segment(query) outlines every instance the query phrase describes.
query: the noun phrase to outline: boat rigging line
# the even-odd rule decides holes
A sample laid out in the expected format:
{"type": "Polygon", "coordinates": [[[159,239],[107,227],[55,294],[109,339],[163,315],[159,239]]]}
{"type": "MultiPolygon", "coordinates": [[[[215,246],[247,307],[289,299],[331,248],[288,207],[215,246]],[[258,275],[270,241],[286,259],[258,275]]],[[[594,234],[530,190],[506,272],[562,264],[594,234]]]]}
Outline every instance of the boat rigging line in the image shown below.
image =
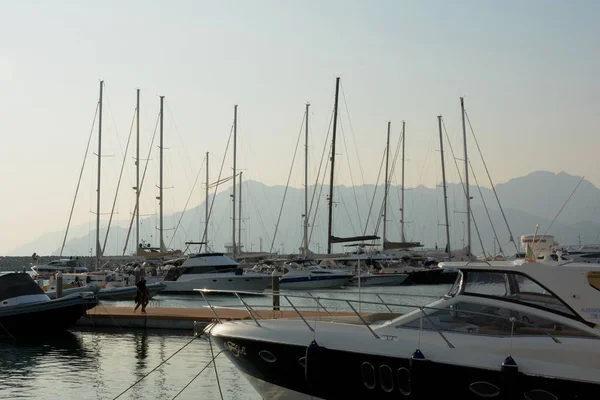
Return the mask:
{"type": "Polygon", "coordinates": [[[546,234],[552,226],[566,205],[570,200],[584,179],[583,175],[580,180],[569,196],[556,215],[548,227],[544,232],[544,236],[546,234]]]}
{"type": "MultiPolygon", "coordinates": [[[[307,249],[309,245],[310,245],[318,210],[319,203],[317,200],[315,207],[314,214],[312,210],[315,199],[316,192],[319,185],[319,179],[321,171],[325,157],[326,152],[328,148],[329,141],[329,137],[333,121],[333,111],[332,111],[329,123],[325,140],[322,154],[316,178],[312,197],[309,209],[309,215],[312,215],[313,217],[310,227],[311,227],[309,237],[307,241],[307,249]]],[[[321,197],[325,179],[327,171],[327,167],[329,163],[325,163],[325,168],[319,190],[318,198],[321,197]]]]}
{"type": "Polygon", "coordinates": [[[508,231],[509,233],[509,241],[512,242],[515,247],[517,253],[519,253],[519,249],[515,241],[502,206],[500,202],[496,191],[495,186],[491,178],[487,165],[483,156],[477,139],[474,132],[470,119],[466,110],[464,112],[466,119],[468,123],[481,158],[487,175],[493,192],[497,202],[508,231]]]}
{"type": "MultiPolygon", "coordinates": [[[[107,242],[116,204],[121,182],[126,160],[128,148],[130,143],[134,125],[136,117],[137,107],[134,111],[129,133],[124,154],[115,194],[111,211],[106,231],[104,242],[102,248],[102,254],[104,254],[107,242]]],[[[112,109],[111,112],[112,115],[112,109]]]]}
{"type": "MultiPolygon", "coordinates": [[[[211,201],[210,210],[209,208],[208,218],[210,219],[212,213],[217,191],[220,183],[225,161],[232,136],[234,128],[233,122],[230,129],[230,132],[226,146],[226,147],[220,168],[213,195],[211,201]]],[[[207,232],[205,231],[202,238],[201,242],[205,242],[207,232]]],[[[208,249],[208,245],[206,242],[204,245],[206,249],[208,249]]],[[[236,177],[231,177],[234,178],[236,177]]]]}
{"type": "MultiPolygon", "coordinates": [[[[485,199],[483,195],[474,171],[471,161],[469,159],[469,165],[479,193],[482,200],[483,204],[485,210],[492,229],[494,236],[495,241],[498,243],[499,249],[499,253],[505,256],[502,246],[499,240],[493,223],[486,203],[485,199]]],[[[497,254],[493,254],[494,256],[497,254]]]]}
{"type": "MultiPolygon", "coordinates": [[[[368,199],[369,197],[367,190],[364,176],[364,172],[359,156],[358,151],[358,147],[356,141],[356,137],[350,117],[350,115],[345,95],[343,82],[340,82],[341,90],[347,117],[348,117],[349,126],[354,144],[356,153],[356,157],[360,172],[364,190],[365,190],[365,198],[368,199]]],[[[359,222],[360,220],[360,213],[359,215],[359,222]]],[[[362,223],[359,224],[362,225],[362,223]]],[[[357,207],[358,209],[358,204],[357,207]]]]}
{"type": "MultiPolygon", "coordinates": [[[[142,177],[138,191],[141,192],[145,178],[149,162],[152,149],[159,123],[160,119],[160,112],[158,116],[157,114],[157,119],[151,141],[148,151],[148,156],[147,156],[142,177]]],[[[136,202],[130,223],[125,243],[122,254],[124,256],[127,248],[130,235],[134,220],[136,215],[138,211],[139,204],[136,202]]],[[[136,248],[140,244],[136,244],[136,248]]]]}
{"type": "MultiPolygon", "coordinates": [[[[457,171],[465,197],[467,196],[465,185],[463,181],[454,151],[446,128],[444,120],[442,118],[442,123],[447,140],[457,171]]],[[[484,256],[485,256],[485,250],[479,231],[478,226],[475,219],[472,208],[471,207],[470,212],[472,221],[477,233],[484,256]]],[[[472,255],[472,250],[470,250],[470,254],[468,256],[472,255]]]]}
{"type": "Polygon", "coordinates": [[[94,116],[92,125],[88,139],[85,154],[83,160],[75,193],[71,208],[67,225],[61,249],[59,256],[62,256],[68,234],[69,229],[75,205],[76,200],[80,186],[82,176],[89,151],[91,141],[99,109],[100,103],[98,100],[96,110],[94,116]]]}
{"type": "MultiPolygon", "coordinates": [[[[282,213],[283,210],[291,176],[300,141],[303,131],[305,120],[304,116],[303,116],[299,132],[298,137],[293,156],[287,180],[279,213],[276,224],[269,252],[272,252],[275,241],[282,213]]],[[[306,111],[304,114],[306,115],[306,111]]]]}
{"type": "MultiPolygon", "coordinates": [[[[378,173],[372,197],[366,222],[365,223],[365,227],[363,233],[366,237],[366,233],[368,228],[368,223],[370,219],[376,194],[379,181],[385,160],[387,148],[387,144],[386,147],[383,152],[382,159],[378,173]]],[[[377,223],[377,224],[374,228],[374,234],[377,235],[378,231],[379,223],[377,223]]]]}
{"type": "MultiPolygon", "coordinates": [[[[342,119],[340,117],[340,122],[339,122],[341,134],[342,137],[348,165],[350,178],[352,186],[352,190],[354,195],[354,201],[356,206],[359,223],[359,228],[362,227],[362,221],[356,193],[356,188],[353,180],[353,176],[352,171],[347,144],[343,127],[342,119]]],[[[356,236],[356,230],[353,223],[347,210],[346,210],[354,233],[356,236]]],[[[363,186],[366,190],[365,184],[363,178],[363,186]]],[[[359,160],[357,153],[356,159],[359,160]]],[[[344,200],[340,195],[340,199],[344,200]]],[[[339,194],[339,188],[338,191],[339,194]]],[[[367,196],[368,199],[368,193],[367,196]]]]}
{"type": "Polygon", "coordinates": [[[186,211],[191,198],[200,175],[202,171],[205,164],[206,158],[206,154],[202,161],[201,165],[198,171],[194,182],[190,191],[190,193],[186,202],[183,210],[180,215],[180,217],[172,235],[168,245],[167,247],[170,248],[178,229],[181,224],[181,222],[186,211]]]}
{"type": "MultiPolygon", "coordinates": [[[[200,337],[201,333],[200,335],[194,337],[180,348],[167,358],[161,362],[154,368],[140,378],[135,382],[112,399],[117,400],[124,394],[130,390],[151,374],[159,368],[165,364],[176,355],[183,350],[193,342],[200,337]]],[[[211,347],[211,354],[213,354],[211,358],[204,368],[179,392],[172,398],[175,399],[184,390],[209,366],[214,363],[215,359],[226,350],[219,351],[215,356],[212,350],[212,343],[210,343],[211,347]]],[[[221,393],[221,399],[223,399],[222,392],[221,393]]],[[[220,385],[219,383],[219,391],[220,389],[220,385]]],[[[210,335],[209,340],[210,342],[210,335]]],[[[218,380],[218,374],[217,377],[218,380]]]]}

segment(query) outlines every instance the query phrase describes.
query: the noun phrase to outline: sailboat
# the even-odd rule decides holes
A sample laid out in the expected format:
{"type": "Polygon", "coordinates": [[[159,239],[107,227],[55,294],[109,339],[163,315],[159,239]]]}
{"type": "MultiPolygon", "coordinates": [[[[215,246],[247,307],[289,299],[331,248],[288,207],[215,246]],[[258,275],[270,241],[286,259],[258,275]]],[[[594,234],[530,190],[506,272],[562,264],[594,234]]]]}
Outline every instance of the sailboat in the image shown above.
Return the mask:
{"type": "MultiPolygon", "coordinates": [[[[160,165],[159,174],[159,195],[157,198],[159,201],[159,247],[152,247],[149,243],[145,245],[139,241],[139,154],[139,113],[138,115],[138,123],[137,127],[138,135],[138,155],[136,165],[136,170],[138,186],[136,189],[137,235],[138,242],[137,246],[136,255],[148,259],[153,259],[174,258],[182,255],[181,250],[167,250],[164,242],[163,231],[163,206],[164,202],[163,193],[163,142],[164,96],[160,96],[160,141],[159,148],[160,152],[159,161],[160,165]]],[[[138,102],[137,110],[139,111],[139,89],[138,92],[138,102]]]]}

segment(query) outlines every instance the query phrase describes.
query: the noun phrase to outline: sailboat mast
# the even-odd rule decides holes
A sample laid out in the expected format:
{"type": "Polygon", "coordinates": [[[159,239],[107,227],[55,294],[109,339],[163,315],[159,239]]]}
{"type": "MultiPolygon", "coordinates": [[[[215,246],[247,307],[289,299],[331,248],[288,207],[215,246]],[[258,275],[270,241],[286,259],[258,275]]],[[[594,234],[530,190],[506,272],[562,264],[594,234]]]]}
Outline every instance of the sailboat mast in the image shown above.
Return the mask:
{"type": "Polygon", "coordinates": [[[448,216],[447,195],[447,191],[445,170],[444,155],[443,148],[442,125],[442,116],[438,116],[438,123],[440,142],[441,165],[442,167],[442,182],[444,201],[445,218],[445,222],[447,242],[447,247],[448,259],[451,260],[451,246],[450,241],[449,220],[448,216]]]}
{"type": "Polygon", "coordinates": [[[102,94],[104,87],[104,81],[100,81],[100,97],[98,109],[98,180],[96,188],[96,271],[100,266],[100,257],[102,254],[102,249],[100,246],[100,181],[102,170],[102,94]]]}
{"type": "Polygon", "coordinates": [[[160,251],[164,253],[165,249],[163,234],[163,126],[164,114],[163,110],[164,100],[164,96],[160,96],[160,155],[160,162],[159,185],[159,214],[160,222],[159,220],[160,240],[160,251]]]}
{"type": "Polygon", "coordinates": [[[239,194],[238,211],[239,209],[238,216],[238,239],[237,243],[239,247],[239,252],[241,255],[241,247],[242,239],[241,241],[242,220],[242,176],[243,172],[241,170],[239,177],[239,194]]]}
{"type": "Polygon", "coordinates": [[[208,226],[209,220],[208,222],[209,214],[209,151],[206,154],[206,172],[205,205],[205,227],[204,231],[203,240],[205,243],[205,248],[208,252],[208,226]]]}
{"type": "Polygon", "coordinates": [[[236,240],[235,236],[236,226],[236,203],[235,205],[236,197],[236,152],[237,130],[237,105],[234,105],[234,125],[233,148],[233,178],[232,211],[233,215],[232,220],[232,255],[234,259],[236,256],[236,240]]]}
{"type": "Polygon", "coordinates": [[[405,225],[404,227],[405,222],[404,217],[405,203],[404,199],[405,185],[405,130],[405,120],[402,123],[402,162],[401,193],[401,241],[404,242],[406,241],[405,234],[405,225]]]}
{"type": "Polygon", "coordinates": [[[135,160],[136,168],[136,203],[135,207],[136,229],[136,255],[137,253],[137,249],[140,243],[140,235],[139,214],[140,216],[139,208],[140,186],[140,171],[139,166],[140,158],[139,160],[140,144],[140,89],[137,89],[136,98],[136,156],[135,160]]]}
{"type": "Polygon", "coordinates": [[[98,136],[98,151],[97,155],[98,159],[97,176],[97,196],[96,219],[96,271],[100,266],[101,249],[100,242],[100,211],[101,189],[101,156],[102,145],[101,147],[102,139],[102,120],[103,98],[103,87],[104,81],[100,81],[99,104],[99,113],[98,136]]]}
{"type": "Polygon", "coordinates": [[[467,257],[471,257],[471,213],[470,200],[469,177],[469,167],[467,153],[467,143],[466,132],[465,117],[464,98],[460,96],[463,137],[464,145],[465,176],[465,184],[466,202],[467,224],[467,257]]]}
{"type": "Polygon", "coordinates": [[[332,138],[331,159],[330,182],[329,204],[328,217],[328,238],[327,253],[331,255],[331,248],[333,213],[333,207],[334,177],[335,155],[335,148],[336,138],[337,124],[338,104],[339,90],[339,86],[340,78],[337,76],[336,81],[335,97],[334,110],[333,129],[332,138]]]}
{"type": "Polygon", "coordinates": [[[387,128],[386,153],[385,179],[384,191],[383,216],[383,248],[385,249],[386,240],[387,236],[387,199],[389,188],[389,178],[388,180],[389,163],[390,135],[391,121],[388,121],[387,128]]]}
{"type": "Polygon", "coordinates": [[[308,223],[309,219],[308,212],[308,134],[309,130],[308,126],[309,118],[309,109],[310,105],[308,102],[306,105],[305,128],[305,179],[304,202],[304,214],[303,253],[303,257],[308,257],[308,223]]]}

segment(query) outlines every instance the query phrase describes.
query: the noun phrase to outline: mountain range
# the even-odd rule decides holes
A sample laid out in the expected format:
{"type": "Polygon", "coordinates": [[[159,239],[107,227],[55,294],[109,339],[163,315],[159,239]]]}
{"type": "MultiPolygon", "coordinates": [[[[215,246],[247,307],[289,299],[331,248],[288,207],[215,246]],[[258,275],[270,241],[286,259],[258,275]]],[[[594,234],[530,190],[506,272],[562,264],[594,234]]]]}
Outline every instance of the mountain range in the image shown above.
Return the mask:
{"type": "MultiPolygon", "coordinates": [[[[533,234],[539,224],[538,234],[551,233],[558,242],[566,244],[598,243],[600,235],[600,190],[587,180],[564,172],[558,173],[537,171],[495,186],[496,192],[508,223],[507,227],[494,192],[490,188],[471,185],[470,192],[473,218],[472,233],[473,252],[492,254],[502,251],[509,256],[517,251],[516,245],[510,242],[509,228],[518,246],[520,235],[533,234]]],[[[280,186],[267,186],[257,181],[246,181],[243,186],[241,242],[245,251],[297,252],[302,242],[303,225],[304,189],[280,186]]],[[[367,234],[382,236],[382,222],[378,219],[382,212],[384,185],[362,185],[358,186],[336,186],[334,192],[333,236],[353,236],[367,234]]],[[[421,242],[427,248],[445,248],[446,240],[442,188],[417,187],[405,189],[405,240],[421,242]]],[[[164,215],[164,242],[171,248],[185,249],[185,241],[201,241],[204,228],[205,203],[183,212],[164,215]]],[[[224,251],[224,245],[232,242],[231,191],[231,186],[216,194],[210,201],[212,208],[208,233],[210,248],[215,251],[224,251]]],[[[313,252],[325,252],[327,247],[327,206],[329,186],[309,186],[309,203],[313,198],[309,221],[311,236],[310,247],[313,252]]],[[[461,248],[466,244],[466,205],[463,185],[449,183],[447,190],[451,243],[452,249],[461,248]]],[[[55,255],[59,253],[65,231],[47,233],[12,251],[10,255],[30,255],[35,252],[42,255],[55,255]]],[[[63,255],[90,255],[96,233],[88,223],[71,227],[63,255]]],[[[390,186],[388,198],[387,240],[400,241],[400,209],[401,187],[390,186]]],[[[104,255],[122,255],[129,221],[113,221],[104,255]]],[[[140,238],[154,246],[158,246],[157,216],[141,218],[140,238]]],[[[135,243],[130,239],[126,253],[134,251],[135,243]]],[[[334,245],[334,252],[342,251],[341,245],[334,245]]],[[[105,233],[101,228],[102,244],[105,233]]]]}

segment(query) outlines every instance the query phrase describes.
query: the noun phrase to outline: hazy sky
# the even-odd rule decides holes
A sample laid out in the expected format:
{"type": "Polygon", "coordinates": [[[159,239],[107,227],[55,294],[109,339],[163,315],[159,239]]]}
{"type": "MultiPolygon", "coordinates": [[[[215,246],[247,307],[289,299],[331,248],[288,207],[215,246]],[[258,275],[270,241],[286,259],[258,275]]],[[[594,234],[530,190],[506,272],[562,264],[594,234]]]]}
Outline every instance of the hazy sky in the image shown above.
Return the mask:
{"type": "MultiPolygon", "coordinates": [[[[355,184],[375,182],[385,144],[386,121],[392,120],[392,140],[395,147],[403,119],[407,125],[406,186],[433,186],[440,181],[436,115],[443,115],[455,150],[462,154],[459,96],[464,96],[469,115],[494,180],[498,183],[539,169],[583,175],[600,187],[598,113],[600,105],[600,25],[600,2],[594,1],[270,1],[30,1],[0,1],[0,130],[3,142],[0,148],[1,190],[0,255],[46,232],[65,229],[98,99],[98,80],[105,80],[103,167],[102,214],[110,212],[135,105],[135,88],[142,89],[142,159],[146,157],[158,113],[159,95],[165,95],[165,187],[165,212],[184,208],[206,151],[211,152],[211,178],[215,181],[232,123],[233,104],[239,104],[238,162],[246,177],[270,184],[285,184],[307,100],[311,105],[311,174],[316,172],[332,110],[335,76],[341,76],[343,95],[340,100],[341,138],[338,142],[338,183],[351,184],[349,163],[355,184]]],[[[72,223],[93,225],[94,214],[97,137],[94,132],[72,223]]],[[[134,141],[129,148],[117,209],[119,219],[127,219],[132,209],[134,141]]],[[[142,213],[156,212],[157,153],[155,143],[149,166],[142,213]]],[[[291,184],[302,185],[302,162],[298,158],[291,184]]],[[[200,182],[192,193],[189,209],[203,199],[200,182]]],[[[479,156],[470,137],[470,150],[475,169],[481,171],[479,156]]],[[[231,158],[229,154],[223,175],[230,175],[231,158]]],[[[455,169],[450,169],[450,180],[456,180],[455,169]]]]}

